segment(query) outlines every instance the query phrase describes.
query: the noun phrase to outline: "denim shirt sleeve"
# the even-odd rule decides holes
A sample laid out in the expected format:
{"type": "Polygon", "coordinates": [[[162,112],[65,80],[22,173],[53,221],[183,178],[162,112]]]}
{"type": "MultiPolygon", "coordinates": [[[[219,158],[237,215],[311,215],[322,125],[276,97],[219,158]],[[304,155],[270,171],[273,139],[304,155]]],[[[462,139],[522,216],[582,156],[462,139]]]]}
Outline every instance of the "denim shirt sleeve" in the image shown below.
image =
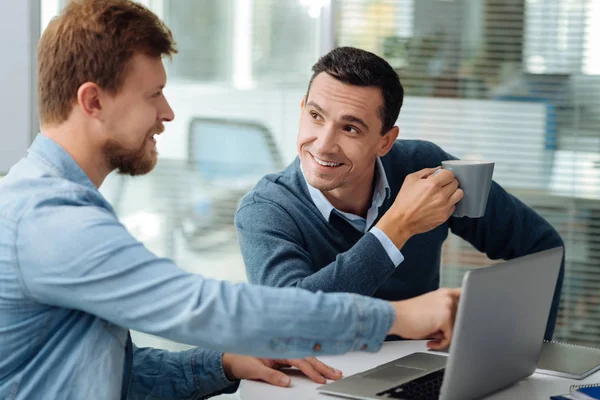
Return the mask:
{"type": "Polygon", "coordinates": [[[394,308],[388,302],[346,293],[327,294],[289,288],[271,288],[213,280],[181,270],[169,260],[155,256],[129,234],[113,213],[103,208],[77,205],[53,205],[34,208],[20,220],[17,228],[15,248],[17,269],[25,295],[41,303],[84,311],[123,327],[163,337],[178,342],[215,350],[274,358],[287,358],[343,353],[354,350],[378,351],[395,318],[394,308]]]}
{"type": "Polygon", "coordinates": [[[139,348],[134,345],[133,350],[133,369],[128,394],[128,400],[195,399],[203,399],[225,393],[232,393],[236,391],[240,381],[230,382],[225,375],[222,364],[222,353],[199,348],[178,352],[171,352],[164,350],[149,348],[139,348]]]}

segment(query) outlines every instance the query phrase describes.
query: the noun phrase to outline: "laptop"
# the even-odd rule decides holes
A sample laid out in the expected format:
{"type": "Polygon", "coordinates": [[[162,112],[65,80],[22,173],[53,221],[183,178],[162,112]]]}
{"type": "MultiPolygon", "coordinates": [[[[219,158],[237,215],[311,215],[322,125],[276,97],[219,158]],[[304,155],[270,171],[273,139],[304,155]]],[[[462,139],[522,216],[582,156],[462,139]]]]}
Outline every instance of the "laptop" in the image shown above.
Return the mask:
{"type": "Polygon", "coordinates": [[[484,268],[470,270],[464,276],[452,341],[448,356],[430,353],[414,353],[364,372],[318,387],[318,392],[355,399],[425,399],[462,400],[478,398],[507,387],[531,375],[535,371],[564,252],[561,246],[484,268]]]}

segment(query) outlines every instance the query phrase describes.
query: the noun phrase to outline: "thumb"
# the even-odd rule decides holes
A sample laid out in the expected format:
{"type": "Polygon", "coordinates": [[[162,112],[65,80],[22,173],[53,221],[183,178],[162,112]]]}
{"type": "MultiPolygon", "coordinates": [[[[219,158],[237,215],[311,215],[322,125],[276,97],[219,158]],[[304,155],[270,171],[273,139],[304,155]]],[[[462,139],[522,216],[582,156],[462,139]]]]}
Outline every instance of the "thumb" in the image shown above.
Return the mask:
{"type": "Polygon", "coordinates": [[[416,178],[421,179],[427,178],[428,177],[433,174],[437,171],[440,170],[441,167],[437,167],[435,168],[426,168],[421,170],[414,173],[413,174],[416,178]]]}
{"type": "Polygon", "coordinates": [[[259,369],[257,379],[262,380],[270,384],[277,386],[286,387],[290,385],[291,381],[290,377],[282,372],[265,366],[259,369]]]}

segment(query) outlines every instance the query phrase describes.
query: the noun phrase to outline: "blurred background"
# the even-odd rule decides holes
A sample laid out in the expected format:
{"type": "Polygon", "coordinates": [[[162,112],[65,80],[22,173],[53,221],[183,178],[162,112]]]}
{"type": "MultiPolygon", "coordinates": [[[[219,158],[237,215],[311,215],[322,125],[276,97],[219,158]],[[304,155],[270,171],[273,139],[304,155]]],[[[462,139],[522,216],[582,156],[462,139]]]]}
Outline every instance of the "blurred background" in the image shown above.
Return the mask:
{"type": "MultiPolygon", "coordinates": [[[[239,200],[263,174],[280,170],[294,159],[300,102],[317,58],[339,44],[367,49],[387,59],[398,72],[407,93],[398,123],[402,137],[433,141],[457,157],[496,160],[494,179],[555,225],[566,243],[566,272],[555,339],[600,347],[600,0],[141,0],[167,22],[178,44],[179,54],[166,64],[169,78],[165,93],[177,116],[158,139],[160,159],[155,171],[146,176],[133,178],[111,175],[101,189],[127,227],[157,255],[169,257],[186,270],[214,278],[239,282],[247,280],[232,221],[239,200]]],[[[442,285],[459,286],[465,270],[490,265],[492,261],[452,234],[443,247],[442,285]]],[[[67,1],[41,0],[31,32],[41,31],[67,1]]],[[[138,345],[178,349],[185,346],[137,333],[133,336],[138,345]]]]}

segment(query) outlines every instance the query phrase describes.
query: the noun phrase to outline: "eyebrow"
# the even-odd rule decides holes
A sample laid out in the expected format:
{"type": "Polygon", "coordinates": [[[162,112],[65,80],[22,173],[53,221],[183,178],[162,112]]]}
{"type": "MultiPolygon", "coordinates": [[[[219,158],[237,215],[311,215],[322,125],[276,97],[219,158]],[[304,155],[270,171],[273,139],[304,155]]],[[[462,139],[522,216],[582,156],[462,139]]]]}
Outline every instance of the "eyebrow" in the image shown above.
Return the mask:
{"type": "Polygon", "coordinates": [[[162,92],[165,86],[164,84],[161,84],[154,87],[148,92],[148,96],[153,96],[157,91],[161,91],[162,92]]]}
{"type": "MultiPolygon", "coordinates": [[[[342,116],[341,119],[347,122],[351,122],[356,123],[363,126],[366,130],[369,130],[369,127],[367,123],[362,119],[353,115],[348,114],[342,116]]],[[[310,101],[305,105],[307,106],[311,106],[317,110],[317,111],[326,116],[327,114],[319,105],[312,101],[310,101]]]]}
{"type": "Polygon", "coordinates": [[[363,126],[366,130],[369,130],[369,127],[367,123],[361,119],[355,116],[351,115],[345,115],[341,117],[342,119],[343,120],[349,122],[353,122],[363,126]]]}
{"type": "Polygon", "coordinates": [[[307,107],[311,106],[317,110],[317,111],[326,116],[327,114],[319,105],[312,101],[309,101],[306,105],[307,107]]]}

